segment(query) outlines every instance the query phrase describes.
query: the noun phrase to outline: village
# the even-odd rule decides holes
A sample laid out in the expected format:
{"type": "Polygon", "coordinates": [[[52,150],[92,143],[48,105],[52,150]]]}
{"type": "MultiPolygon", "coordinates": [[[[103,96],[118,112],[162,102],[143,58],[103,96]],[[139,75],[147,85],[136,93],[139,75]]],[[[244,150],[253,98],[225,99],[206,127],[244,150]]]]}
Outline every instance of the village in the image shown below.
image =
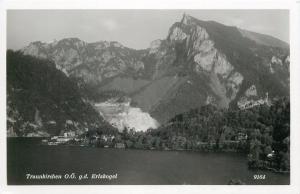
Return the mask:
{"type": "MultiPolygon", "coordinates": [[[[105,134],[99,135],[96,133],[88,137],[85,135],[78,136],[74,131],[67,131],[62,134],[64,135],[57,136],[53,136],[47,139],[42,139],[42,145],[55,146],[61,145],[76,146],[87,146],[107,148],[113,148],[122,149],[129,148],[144,149],[157,150],[155,149],[168,151],[171,150],[183,151],[184,150],[193,150],[187,146],[183,146],[187,148],[184,148],[181,146],[171,146],[161,142],[159,146],[155,145],[158,143],[154,143],[150,146],[140,145],[141,146],[130,145],[129,141],[122,140],[121,136],[119,135],[105,134]]],[[[220,146],[220,148],[224,148],[228,147],[227,151],[234,150],[241,144],[245,143],[248,138],[247,134],[241,132],[236,135],[235,140],[225,140],[221,142],[214,142],[216,141],[209,142],[195,141],[194,143],[196,147],[200,150],[205,149],[212,149],[217,146],[220,146]]],[[[178,140],[174,140],[175,143],[178,140]]]]}
{"type": "Polygon", "coordinates": [[[121,148],[119,149],[125,148],[125,144],[123,143],[116,143],[115,140],[115,136],[113,135],[93,135],[92,138],[87,138],[85,135],[84,137],[76,135],[75,131],[66,131],[68,132],[64,132],[62,136],[54,136],[49,139],[43,139],[42,141],[42,145],[48,145],[50,146],[65,145],[84,146],[95,145],[95,142],[103,142],[103,147],[106,148],[112,147],[115,148],[121,148]]]}

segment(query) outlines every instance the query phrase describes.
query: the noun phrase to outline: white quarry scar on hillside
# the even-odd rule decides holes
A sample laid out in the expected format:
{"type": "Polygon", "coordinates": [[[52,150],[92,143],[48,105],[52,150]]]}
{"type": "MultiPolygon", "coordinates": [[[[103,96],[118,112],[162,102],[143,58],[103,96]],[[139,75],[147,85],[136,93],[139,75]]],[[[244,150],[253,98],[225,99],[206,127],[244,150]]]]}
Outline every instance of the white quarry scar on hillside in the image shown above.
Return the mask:
{"type": "Polygon", "coordinates": [[[110,100],[105,102],[95,104],[96,109],[97,109],[104,118],[107,121],[115,127],[121,132],[125,127],[129,129],[133,129],[136,131],[145,131],[150,128],[155,129],[159,126],[159,124],[155,119],[151,117],[149,113],[145,112],[144,112],[139,108],[132,107],[130,106],[130,102],[122,102],[122,103],[111,101],[110,100]]]}

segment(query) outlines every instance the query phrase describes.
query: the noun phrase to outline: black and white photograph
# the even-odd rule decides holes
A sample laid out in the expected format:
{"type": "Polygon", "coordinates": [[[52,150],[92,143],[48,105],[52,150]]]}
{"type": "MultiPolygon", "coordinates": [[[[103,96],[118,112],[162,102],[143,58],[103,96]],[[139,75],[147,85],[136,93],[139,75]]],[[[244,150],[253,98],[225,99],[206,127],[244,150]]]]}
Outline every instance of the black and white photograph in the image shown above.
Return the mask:
{"type": "Polygon", "coordinates": [[[12,185],[67,184],[148,184],[153,185],[194,184],[198,185],[251,184],[284,185],[289,184],[290,162],[289,146],[290,142],[289,55],[289,10],[283,10],[15,10],[8,10],[7,16],[7,182],[12,185]]]}
{"type": "Polygon", "coordinates": [[[6,48],[5,53],[6,95],[6,175],[5,179],[8,186],[57,185],[273,185],[291,185],[291,175],[294,169],[291,164],[291,143],[298,139],[292,137],[291,116],[290,107],[292,62],[291,58],[291,15],[289,9],[100,9],[6,9],[6,48]]]}

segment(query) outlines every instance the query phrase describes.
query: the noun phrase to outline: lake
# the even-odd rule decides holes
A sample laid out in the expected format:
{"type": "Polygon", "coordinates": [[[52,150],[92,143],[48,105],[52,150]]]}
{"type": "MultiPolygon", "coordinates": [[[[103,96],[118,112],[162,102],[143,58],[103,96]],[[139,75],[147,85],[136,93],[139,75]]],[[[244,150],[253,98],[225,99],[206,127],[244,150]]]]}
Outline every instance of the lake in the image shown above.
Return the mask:
{"type": "Polygon", "coordinates": [[[247,160],[245,155],[237,153],[206,153],[186,151],[167,151],[145,150],[102,148],[71,146],[44,146],[39,144],[40,139],[36,138],[7,138],[7,177],[9,185],[58,184],[125,184],[168,185],[181,184],[204,185],[217,184],[226,185],[232,179],[238,179],[248,184],[265,184],[270,185],[285,184],[289,184],[290,180],[289,174],[280,174],[267,171],[255,171],[247,169],[247,160]],[[34,175],[49,174],[61,175],[62,179],[27,179],[26,174],[34,175]],[[92,174],[109,175],[116,175],[115,179],[91,178],[92,174]],[[265,180],[254,180],[253,175],[265,175],[265,180]],[[72,179],[67,176],[74,172],[76,178],[72,179]],[[80,175],[84,176],[86,173],[87,179],[78,180],[80,175]]]}

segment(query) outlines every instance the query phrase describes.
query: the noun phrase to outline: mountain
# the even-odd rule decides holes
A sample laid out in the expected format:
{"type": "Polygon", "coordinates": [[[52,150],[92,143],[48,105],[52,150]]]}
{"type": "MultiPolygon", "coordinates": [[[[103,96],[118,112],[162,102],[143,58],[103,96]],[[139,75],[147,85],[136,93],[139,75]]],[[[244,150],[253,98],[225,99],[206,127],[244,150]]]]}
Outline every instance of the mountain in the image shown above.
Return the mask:
{"type": "Polygon", "coordinates": [[[169,119],[178,114],[203,105],[212,104],[222,108],[244,108],[283,96],[289,96],[289,45],[273,37],[243,30],[233,26],[228,26],[212,21],[202,21],[188,15],[184,14],[182,20],[173,24],[170,28],[166,39],[151,41],[149,48],[141,50],[130,49],[117,42],[102,41],[93,43],[87,43],[76,38],[69,38],[49,43],[33,42],[21,50],[24,54],[52,60],[57,68],[70,78],[74,79],[79,87],[82,94],[95,103],[100,103],[112,99],[131,98],[130,106],[139,108],[143,111],[148,113],[161,124],[166,123],[169,119]]]}
{"type": "Polygon", "coordinates": [[[258,33],[245,30],[241,29],[239,29],[242,35],[254,41],[258,44],[274,47],[278,47],[282,48],[289,49],[289,44],[285,42],[275,38],[271,36],[258,33]]]}
{"type": "Polygon", "coordinates": [[[82,97],[76,83],[72,82],[65,74],[55,68],[55,64],[48,60],[24,55],[20,52],[16,52],[8,50],[7,53],[7,127],[8,136],[41,136],[58,135],[68,131],[74,131],[78,135],[85,133],[86,130],[95,130],[99,128],[114,128],[107,124],[93,107],[88,100],[82,97]]]}

